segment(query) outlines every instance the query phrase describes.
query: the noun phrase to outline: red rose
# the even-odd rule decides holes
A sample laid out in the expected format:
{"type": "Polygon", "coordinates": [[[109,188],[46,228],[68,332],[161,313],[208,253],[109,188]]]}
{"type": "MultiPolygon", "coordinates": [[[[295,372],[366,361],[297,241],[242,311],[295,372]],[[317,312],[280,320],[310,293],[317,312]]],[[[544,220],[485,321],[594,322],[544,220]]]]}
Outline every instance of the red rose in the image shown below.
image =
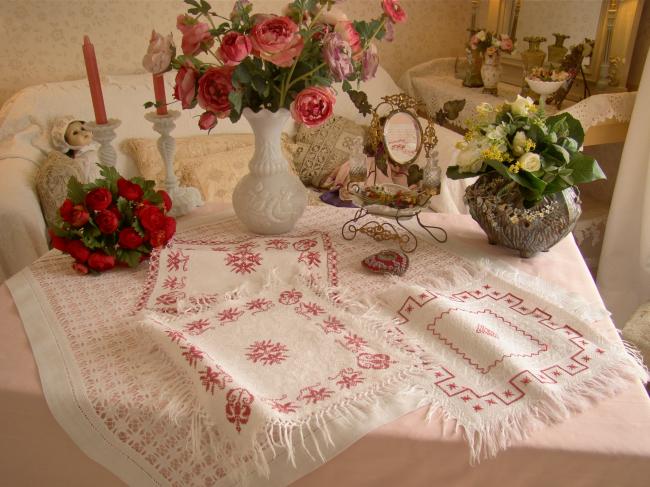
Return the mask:
{"type": "Polygon", "coordinates": [[[164,215],[162,211],[159,207],[150,205],[145,205],[140,208],[137,213],[137,216],[141,223],[143,228],[151,232],[162,228],[164,224],[164,215]]]}
{"type": "Polygon", "coordinates": [[[105,209],[109,206],[112,201],[112,194],[108,189],[99,187],[91,191],[86,195],[85,200],[86,205],[89,209],[97,211],[105,209]]]}
{"type": "Polygon", "coordinates": [[[209,131],[214,128],[217,124],[218,120],[217,116],[214,113],[207,111],[200,115],[198,124],[200,129],[209,131]]]}
{"type": "Polygon", "coordinates": [[[55,235],[51,229],[49,229],[48,232],[49,235],[51,240],[51,247],[60,251],[65,252],[66,250],[67,239],[55,235]]]}
{"type": "Polygon", "coordinates": [[[196,81],[199,74],[190,61],[180,67],[176,76],[173,96],[177,100],[181,102],[181,108],[186,109],[193,108],[196,103],[196,81]]]}
{"type": "Polygon", "coordinates": [[[122,219],[122,215],[116,206],[117,205],[111,205],[107,210],[111,212],[120,220],[122,219]]]}
{"type": "Polygon", "coordinates": [[[183,53],[187,56],[194,56],[200,51],[207,51],[214,43],[214,39],[210,32],[210,27],[208,24],[201,22],[190,24],[185,23],[182,33],[183,33],[181,46],[183,53]]]}
{"type": "Polygon", "coordinates": [[[382,6],[385,13],[392,22],[397,23],[403,22],[407,20],[407,15],[406,13],[398,2],[398,0],[382,0],[382,6]]]}
{"type": "Polygon", "coordinates": [[[59,211],[61,218],[66,222],[71,222],[74,203],[69,199],[65,199],[60,208],[59,211]]]}
{"type": "Polygon", "coordinates": [[[332,89],[327,87],[315,86],[305,88],[299,92],[291,106],[291,113],[295,121],[302,123],[308,127],[315,127],[325,122],[333,113],[333,108],[336,101],[332,89]]]}
{"type": "Polygon", "coordinates": [[[289,18],[284,16],[261,16],[251,30],[250,37],[253,49],[253,53],[261,58],[274,64],[280,67],[290,67],[294,62],[295,58],[300,55],[304,46],[304,41],[300,34],[298,25],[289,18]]]}
{"type": "Polygon", "coordinates": [[[227,65],[237,65],[251,53],[252,49],[252,44],[250,38],[235,31],[230,31],[222,37],[220,46],[218,50],[218,54],[221,60],[227,65]]]}
{"type": "Polygon", "coordinates": [[[170,240],[172,238],[176,231],[176,221],[174,218],[170,217],[165,217],[164,227],[165,235],[166,242],[170,240]]]}
{"type": "Polygon", "coordinates": [[[74,262],[71,267],[76,271],[82,274],[88,274],[89,270],[87,266],[82,263],[78,262],[74,262]]]}
{"type": "Polygon", "coordinates": [[[119,224],[119,220],[115,214],[109,210],[105,209],[98,212],[95,216],[94,220],[100,231],[104,234],[111,234],[116,231],[119,224]]]}
{"type": "Polygon", "coordinates": [[[69,254],[76,260],[82,263],[87,261],[90,255],[91,251],[85,246],[81,240],[71,240],[66,243],[65,251],[69,254]]]}
{"type": "Polygon", "coordinates": [[[95,251],[89,256],[88,261],[88,267],[99,272],[111,269],[115,266],[115,257],[107,254],[102,251],[95,251]]]}
{"type": "Polygon", "coordinates": [[[163,246],[166,242],[166,233],[164,229],[158,229],[160,230],[155,230],[150,233],[150,244],[154,247],[159,247],[163,246]]]}
{"type": "Polygon", "coordinates": [[[72,213],[70,223],[73,227],[81,227],[87,223],[90,217],[88,211],[81,205],[74,205],[72,213]]]}
{"type": "Polygon", "coordinates": [[[144,243],[144,239],[131,227],[127,227],[120,231],[119,236],[119,244],[122,248],[129,249],[135,249],[144,243]]]}
{"type": "Polygon", "coordinates": [[[164,203],[165,211],[168,212],[171,210],[172,206],[172,201],[169,195],[166,191],[162,190],[159,190],[158,193],[162,198],[164,203]]]}
{"type": "Polygon", "coordinates": [[[129,181],[123,178],[119,178],[117,182],[118,192],[119,196],[121,196],[130,201],[138,201],[142,198],[143,194],[143,189],[137,184],[129,181]]]}
{"type": "Polygon", "coordinates": [[[232,76],[235,67],[231,66],[224,66],[222,67],[213,67],[208,69],[199,80],[198,85],[198,104],[207,111],[211,111],[219,118],[224,118],[228,116],[231,108],[228,96],[233,91],[232,76]]]}

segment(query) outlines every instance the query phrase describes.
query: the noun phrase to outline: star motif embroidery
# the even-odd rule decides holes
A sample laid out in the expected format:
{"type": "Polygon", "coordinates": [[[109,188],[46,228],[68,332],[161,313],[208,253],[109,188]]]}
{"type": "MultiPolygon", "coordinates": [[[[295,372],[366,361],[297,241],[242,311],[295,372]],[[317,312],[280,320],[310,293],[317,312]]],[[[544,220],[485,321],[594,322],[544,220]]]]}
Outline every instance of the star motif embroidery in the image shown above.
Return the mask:
{"type": "Polygon", "coordinates": [[[484,408],[478,404],[477,404],[473,406],[474,411],[476,411],[477,412],[482,410],[484,408]]]}
{"type": "Polygon", "coordinates": [[[604,354],[605,352],[606,351],[600,348],[598,348],[597,347],[596,352],[600,354],[604,354]]]}
{"type": "Polygon", "coordinates": [[[465,402],[466,402],[471,400],[471,397],[467,395],[463,396],[460,398],[465,402]]]}
{"type": "Polygon", "coordinates": [[[581,357],[583,361],[587,362],[591,360],[591,358],[587,355],[583,355],[585,356],[581,357]]]}
{"type": "Polygon", "coordinates": [[[455,389],[458,386],[454,383],[451,383],[446,386],[451,390],[455,389]]]}
{"type": "Polygon", "coordinates": [[[508,390],[507,389],[504,393],[505,396],[508,397],[512,397],[514,395],[512,391],[508,390]]]}
{"type": "Polygon", "coordinates": [[[486,290],[491,288],[491,286],[486,284],[486,285],[483,286],[484,290],[485,288],[486,290]]]}
{"type": "Polygon", "coordinates": [[[521,381],[522,384],[526,385],[530,383],[531,381],[529,377],[524,377],[521,381]]]}
{"type": "Polygon", "coordinates": [[[557,377],[561,375],[561,372],[559,370],[555,370],[551,373],[556,377],[557,377]]]}
{"type": "Polygon", "coordinates": [[[572,363],[573,364],[569,364],[568,367],[568,368],[572,369],[572,370],[577,368],[577,365],[576,365],[572,363]]]}
{"type": "Polygon", "coordinates": [[[410,305],[408,305],[405,309],[406,312],[409,313],[413,311],[413,307],[410,305]]]}
{"type": "Polygon", "coordinates": [[[495,400],[491,398],[489,400],[488,398],[486,402],[490,405],[495,405],[497,404],[495,400]]]}
{"type": "Polygon", "coordinates": [[[443,375],[443,373],[442,373],[438,371],[434,373],[435,377],[442,377],[443,375]]]}

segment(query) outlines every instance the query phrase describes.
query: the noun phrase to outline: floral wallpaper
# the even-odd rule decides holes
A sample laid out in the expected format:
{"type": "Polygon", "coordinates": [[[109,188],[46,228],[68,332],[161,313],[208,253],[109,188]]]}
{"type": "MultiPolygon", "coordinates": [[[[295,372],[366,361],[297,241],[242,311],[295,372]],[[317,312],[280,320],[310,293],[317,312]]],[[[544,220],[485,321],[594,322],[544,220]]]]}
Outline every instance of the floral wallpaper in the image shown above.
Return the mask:
{"type": "MultiPolygon", "coordinates": [[[[181,42],[174,24],[176,15],[185,11],[182,0],[22,0],[3,2],[0,24],[0,46],[3,62],[0,71],[0,105],[21,88],[46,82],[79,79],[85,76],[81,45],[84,34],[88,34],[95,47],[101,74],[128,74],[142,72],[141,60],[148,43],[149,34],[152,28],[162,32],[173,32],[178,46],[181,42]]],[[[409,15],[409,22],[396,26],[396,41],[391,44],[384,42],[380,44],[381,63],[396,80],[410,67],[433,58],[461,55],[470,20],[470,0],[402,0],[401,4],[409,15]]],[[[348,0],[341,5],[351,18],[371,18],[381,11],[380,0],[348,0]]],[[[288,0],[254,0],[255,11],[279,12],[288,0]]],[[[213,6],[226,14],[230,12],[234,0],[210,0],[213,6]]]]}

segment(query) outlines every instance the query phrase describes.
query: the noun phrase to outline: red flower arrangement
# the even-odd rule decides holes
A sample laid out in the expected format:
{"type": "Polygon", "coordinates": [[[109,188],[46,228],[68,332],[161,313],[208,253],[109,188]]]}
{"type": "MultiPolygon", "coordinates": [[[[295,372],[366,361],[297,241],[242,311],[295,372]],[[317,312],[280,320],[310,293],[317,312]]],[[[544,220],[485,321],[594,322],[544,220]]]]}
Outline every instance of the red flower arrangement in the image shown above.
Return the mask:
{"type": "Polygon", "coordinates": [[[59,209],[60,220],[49,231],[53,247],[72,256],[76,260],[71,267],[82,274],[103,272],[119,265],[134,267],[149,256],[153,248],[165,245],[176,232],[176,220],[166,215],[173,205],[169,196],[165,191],[155,191],[154,182],[138,177],[128,180],[120,176],[115,168],[100,165],[102,178],[92,183],[82,184],[74,177],[69,179],[67,198],[59,209]]]}

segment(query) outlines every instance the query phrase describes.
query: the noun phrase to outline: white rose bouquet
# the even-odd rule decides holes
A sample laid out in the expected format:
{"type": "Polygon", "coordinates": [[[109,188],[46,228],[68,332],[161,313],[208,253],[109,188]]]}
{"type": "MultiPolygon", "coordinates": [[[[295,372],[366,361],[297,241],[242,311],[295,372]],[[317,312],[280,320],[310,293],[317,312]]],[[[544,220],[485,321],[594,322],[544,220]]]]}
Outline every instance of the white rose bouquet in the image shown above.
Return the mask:
{"type": "Polygon", "coordinates": [[[519,96],[515,101],[496,107],[486,103],[477,106],[477,116],[470,122],[464,141],[457,144],[460,151],[455,165],[448,168],[447,177],[454,179],[472,177],[496,171],[512,185],[518,185],[527,206],[532,206],[537,203],[546,195],[561,191],[575,185],[606,178],[596,159],[579,151],[585,137],[581,123],[569,114],[560,114],[547,118],[533,103],[532,99],[519,96]]]}

